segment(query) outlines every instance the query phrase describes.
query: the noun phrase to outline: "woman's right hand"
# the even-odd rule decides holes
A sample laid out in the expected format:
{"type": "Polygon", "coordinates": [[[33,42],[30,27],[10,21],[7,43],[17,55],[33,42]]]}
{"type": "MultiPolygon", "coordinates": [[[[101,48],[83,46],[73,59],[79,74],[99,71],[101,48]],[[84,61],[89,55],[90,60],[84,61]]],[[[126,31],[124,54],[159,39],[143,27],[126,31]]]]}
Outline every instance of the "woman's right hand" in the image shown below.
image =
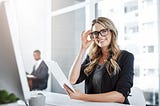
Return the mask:
{"type": "Polygon", "coordinates": [[[88,36],[90,36],[91,32],[91,30],[86,31],[88,32],[83,31],[82,34],[81,38],[82,44],[82,49],[85,49],[86,50],[90,45],[93,40],[93,39],[88,40],[88,36]]]}

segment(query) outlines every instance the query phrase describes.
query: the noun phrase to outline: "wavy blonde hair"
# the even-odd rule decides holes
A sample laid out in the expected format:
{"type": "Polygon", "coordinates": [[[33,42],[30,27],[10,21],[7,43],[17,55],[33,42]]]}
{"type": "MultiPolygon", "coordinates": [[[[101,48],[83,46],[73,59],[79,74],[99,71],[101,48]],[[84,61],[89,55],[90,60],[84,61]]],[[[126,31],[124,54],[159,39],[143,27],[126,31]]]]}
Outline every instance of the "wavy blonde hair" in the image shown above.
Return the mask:
{"type": "MultiPolygon", "coordinates": [[[[117,40],[118,32],[114,24],[110,19],[104,17],[100,17],[96,19],[95,18],[92,22],[92,24],[91,31],[93,27],[96,23],[97,23],[101,25],[105,28],[106,28],[110,29],[111,33],[111,42],[108,48],[108,54],[107,61],[108,63],[106,64],[106,68],[110,76],[115,75],[118,71],[119,73],[120,68],[118,64],[117,63],[117,59],[120,53],[120,51],[119,47],[117,43],[117,40]]],[[[85,74],[88,76],[93,70],[96,64],[98,64],[99,61],[102,55],[102,52],[101,47],[98,46],[95,42],[96,41],[94,41],[91,46],[90,50],[89,51],[89,56],[91,60],[90,61],[87,65],[88,65],[84,70],[85,74]]]]}

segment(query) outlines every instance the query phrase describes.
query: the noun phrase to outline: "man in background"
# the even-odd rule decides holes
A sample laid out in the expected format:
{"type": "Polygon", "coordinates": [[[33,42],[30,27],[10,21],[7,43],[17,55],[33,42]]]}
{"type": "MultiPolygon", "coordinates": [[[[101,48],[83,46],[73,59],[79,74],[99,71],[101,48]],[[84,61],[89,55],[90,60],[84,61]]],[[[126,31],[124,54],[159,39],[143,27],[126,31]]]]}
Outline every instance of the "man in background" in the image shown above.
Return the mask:
{"type": "Polygon", "coordinates": [[[34,58],[36,62],[34,66],[33,65],[33,70],[31,74],[32,75],[36,77],[32,80],[32,86],[31,90],[42,90],[47,88],[48,76],[49,76],[48,71],[48,67],[44,61],[44,60],[41,59],[41,52],[39,50],[35,50],[33,53],[34,58]]]}

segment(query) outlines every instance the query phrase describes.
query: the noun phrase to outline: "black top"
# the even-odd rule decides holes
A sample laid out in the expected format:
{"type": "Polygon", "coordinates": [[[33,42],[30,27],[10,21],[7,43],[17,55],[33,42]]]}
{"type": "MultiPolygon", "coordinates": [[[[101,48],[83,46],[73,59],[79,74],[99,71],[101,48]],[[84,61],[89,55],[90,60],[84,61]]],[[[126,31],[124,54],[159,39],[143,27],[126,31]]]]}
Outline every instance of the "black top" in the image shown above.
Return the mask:
{"type": "MultiPolygon", "coordinates": [[[[90,61],[90,59],[88,55],[82,64],[81,67],[80,75],[76,83],[77,84],[85,80],[85,93],[90,94],[100,93],[104,93],[112,91],[117,91],[123,94],[125,98],[124,104],[129,104],[127,97],[129,95],[131,87],[133,86],[133,77],[134,73],[133,70],[134,62],[134,58],[133,54],[128,52],[128,51],[123,50],[120,55],[117,61],[118,64],[120,68],[119,74],[118,72],[116,75],[110,76],[109,75],[105,67],[102,67],[100,71],[104,72],[103,73],[101,77],[101,83],[100,92],[94,92],[95,90],[93,92],[93,76],[94,70],[92,73],[87,76],[86,75],[84,72],[84,70],[87,66],[87,65],[90,61]]],[[[95,71],[96,67],[95,66],[95,70],[94,68],[95,71]]]]}
{"type": "Polygon", "coordinates": [[[103,72],[102,68],[105,67],[106,64],[100,65],[97,64],[95,69],[93,73],[92,80],[92,92],[95,94],[101,93],[101,83],[103,73],[104,75],[104,70],[103,72]]]}

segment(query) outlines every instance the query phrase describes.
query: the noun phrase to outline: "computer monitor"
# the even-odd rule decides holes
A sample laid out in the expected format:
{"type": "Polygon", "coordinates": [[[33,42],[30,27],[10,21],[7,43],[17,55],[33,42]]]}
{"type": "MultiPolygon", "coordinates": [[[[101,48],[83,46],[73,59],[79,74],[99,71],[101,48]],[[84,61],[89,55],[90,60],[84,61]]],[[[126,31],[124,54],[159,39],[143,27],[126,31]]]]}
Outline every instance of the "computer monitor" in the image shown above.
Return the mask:
{"type": "MultiPolygon", "coordinates": [[[[30,93],[28,84],[26,76],[23,62],[21,54],[19,47],[18,40],[17,41],[19,35],[18,34],[18,26],[16,20],[16,15],[14,9],[11,7],[13,6],[12,3],[8,2],[1,2],[0,0],[0,89],[4,89],[8,91],[9,93],[13,93],[22,100],[26,101],[26,100],[30,99],[30,93]]],[[[9,0],[11,1],[13,0],[9,0]]]]}

